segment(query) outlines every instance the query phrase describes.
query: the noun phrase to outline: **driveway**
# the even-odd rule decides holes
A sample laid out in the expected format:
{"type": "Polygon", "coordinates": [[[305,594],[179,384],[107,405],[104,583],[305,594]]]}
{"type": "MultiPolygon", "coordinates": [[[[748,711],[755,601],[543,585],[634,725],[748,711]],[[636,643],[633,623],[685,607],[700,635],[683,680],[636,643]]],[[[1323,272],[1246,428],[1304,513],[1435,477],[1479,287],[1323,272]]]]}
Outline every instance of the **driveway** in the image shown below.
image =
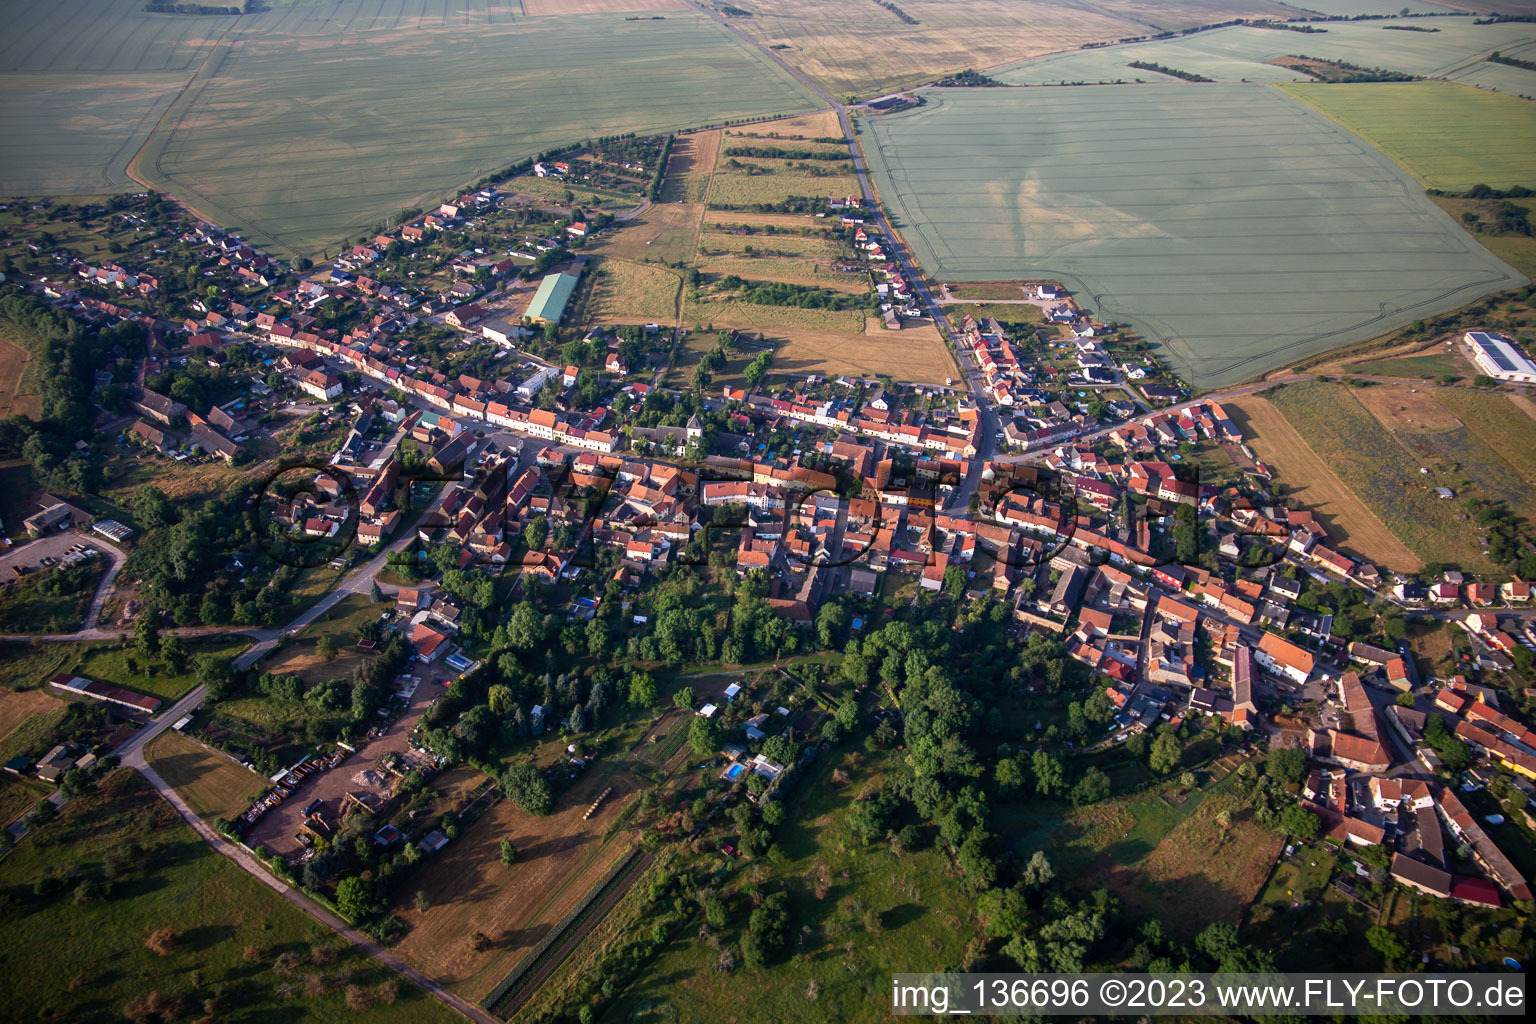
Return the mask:
{"type": "Polygon", "coordinates": [[[410,735],[422,714],[443,691],[443,683],[457,674],[443,665],[422,666],[416,663],[410,670],[419,679],[406,711],[389,726],[382,735],[363,746],[332,769],[306,778],[295,793],[263,817],[245,836],[245,843],[255,849],[263,845],[274,853],[287,858],[300,853],[304,848],[295,837],[303,820],[302,808],[316,800],[321,801],[327,821],[339,821],[342,801],[349,792],[360,796],[371,792],[382,800],[387,794],[391,780],[387,773],[379,773],[377,780],[363,773],[385,754],[407,752],[410,735]]]}

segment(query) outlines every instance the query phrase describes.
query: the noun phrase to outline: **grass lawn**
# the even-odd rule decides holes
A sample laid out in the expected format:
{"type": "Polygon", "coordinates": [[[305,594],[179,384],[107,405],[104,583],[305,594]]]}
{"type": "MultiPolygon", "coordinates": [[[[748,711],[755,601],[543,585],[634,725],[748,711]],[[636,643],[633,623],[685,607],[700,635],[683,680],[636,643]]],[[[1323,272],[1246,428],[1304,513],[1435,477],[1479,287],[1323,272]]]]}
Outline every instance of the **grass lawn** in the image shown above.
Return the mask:
{"type": "Polygon", "coordinates": [[[974,304],[950,305],[943,307],[944,311],[952,317],[958,325],[967,314],[979,320],[990,317],[1006,323],[1031,323],[1043,321],[1044,317],[1040,308],[1031,304],[1019,303],[990,303],[983,302],[974,304]]]}
{"type": "Polygon", "coordinates": [[[211,820],[232,817],[246,809],[269,785],[265,779],[219,752],[176,730],[168,730],[152,742],[145,751],[148,762],[182,797],[199,816],[211,820]]]}
{"type": "Polygon", "coordinates": [[[76,674],[156,696],[170,702],[179,698],[196,686],[195,656],[206,654],[232,658],[250,646],[251,641],[240,636],[201,638],[183,638],[182,645],[188,656],[186,666],[177,672],[163,660],[158,658],[146,664],[129,644],[87,648],[68,670],[76,674]]]}
{"type": "Polygon", "coordinates": [[[14,894],[0,942],[0,958],[9,976],[31,981],[0,990],[0,1016],[12,1020],[54,1017],[76,1020],[116,1019],[126,1003],[158,992],[165,1000],[183,1000],[187,1017],[215,1011],[229,1019],[331,1021],[347,1018],[348,986],[359,989],[351,998],[367,1001],[367,1020],[448,1022],[462,1019],[331,934],[204,844],[138,775],[122,768],[104,779],[99,790],[68,802],[58,819],[29,838],[0,863],[0,879],[14,894]],[[174,946],[162,956],[145,947],[149,935],[164,928],[175,934],[174,946]],[[111,882],[106,897],[79,899],[77,889],[84,881],[111,882]],[[338,951],[332,962],[313,963],[312,951],[323,946],[338,951]],[[276,958],[292,952],[299,963],[291,970],[278,970],[276,958]],[[55,878],[53,895],[34,895],[36,884],[46,878],[55,878]],[[391,1004],[381,997],[386,980],[398,994],[391,1004]],[[108,880],[106,857],[119,854],[108,880]]]}
{"type": "Polygon", "coordinates": [[[1260,934],[1298,912],[1302,912],[1320,897],[1332,874],[1335,862],[1331,851],[1316,846],[1298,845],[1292,855],[1279,859],[1268,882],[1252,904],[1245,926],[1260,934]]]}
{"type": "Polygon", "coordinates": [[[1433,354],[1358,361],[1347,364],[1346,369],[1352,373],[1381,376],[1412,377],[1435,379],[1448,376],[1460,377],[1468,373],[1468,364],[1453,355],[1437,353],[1433,354]]]}

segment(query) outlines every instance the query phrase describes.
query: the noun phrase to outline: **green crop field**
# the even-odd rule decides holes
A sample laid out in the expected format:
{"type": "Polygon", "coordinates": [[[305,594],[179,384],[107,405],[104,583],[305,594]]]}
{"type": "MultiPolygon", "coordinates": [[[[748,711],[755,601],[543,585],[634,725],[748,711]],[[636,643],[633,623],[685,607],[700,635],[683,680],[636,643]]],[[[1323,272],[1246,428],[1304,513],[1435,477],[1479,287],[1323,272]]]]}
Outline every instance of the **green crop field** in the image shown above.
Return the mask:
{"type": "Polygon", "coordinates": [[[1427,187],[1460,191],[1481,183],[1500,189],[1515,185],[1536,186],[1536,103],[1447,82],[1283,86],[1284,90],[1385,151],[1427,187]]]}
{"type": "Polygon", "coordinates": [[[1058,53],[1032,58],[989,73],[997,79],[1017,86],[1165,80],[1160,73],[1129,67],[1135,61],[1158,64],[1225,82],[1310,82],[1310,76],[1266,62],[1287,55],[1304,55],[1434,78],[1448,78],[1518,95],[1536,95],[1536,72],[1483,62],[1482,58],[1493,51],[1528,60],[1536,50],[1536,23],[1472,24],[1471,18],[1412,19],[1334,23],[1317,26],[1324,32],[1304,34],[1242,26],[1234,26],[1182,37],[1058,53]],[[1392,31],[1387,25],[1438,28],[1438,32],[1392,31]]]}
{"type": "Polygon", "coordinates": [[[330,0],[276,7],[239,18],[147,15],[123,1],[63,0],[31,6],[0,49],[0,84],[7,98],[0,124],[27,144],[9,147],[0,167],[4,191],[21,194],[130,188],[122,169],[148,137],[136,173],[221,223],[290,253],[325,251],[393,216],[547,148],[607,134],[656,131],[815,108],[819,102],[763,54],[702,13],[670,10],[663,19],[626,21],[622,12],[523,17],[520,6],[488,0],[387,0],[366,4],[330,0]],[[68,103],[51,93],[61,82],[80,92],[68,103]]]}
{"type": "Polygon", "coordinates": [[[1330,348],[1365,340],[1424,316],[1524,283],[1525,278],[1486,250],[1424,196],[1419,186],[1385,155],[1288,96],[1267,86],[1175,83],[1084,88],[931,91],[923,108],[859,122],[864,145],[882,199],[921,265],[939,279],[1060,279],[1096,316],[1131,323],[1158,345],[1173,368],[1199,388],[1231,384],[1330,348]]]}
{"type": "Polygon", "coordinates": [[[209,52],[215,39],[238,20],[226,16],[178,17],[149,14],[129,0],[57,0],[44,4],[6,0],[3,7],[6,30],[0,44],[0,131],[7,142],[0,160],[0,195],[63,194],[76,195],[131,191],[140,187],[126,174],[126,165],[209,52]]]}

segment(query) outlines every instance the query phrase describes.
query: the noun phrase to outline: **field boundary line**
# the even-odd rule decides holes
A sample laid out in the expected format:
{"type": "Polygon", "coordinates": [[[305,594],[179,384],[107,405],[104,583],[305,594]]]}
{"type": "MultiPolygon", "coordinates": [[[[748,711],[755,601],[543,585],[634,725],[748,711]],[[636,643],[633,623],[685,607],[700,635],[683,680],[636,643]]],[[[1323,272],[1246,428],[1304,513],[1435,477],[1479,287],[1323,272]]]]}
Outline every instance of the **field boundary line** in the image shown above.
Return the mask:
{"type": "MultiPolygon", "coordinates": [[[[167,119],[188,94],[193,85],[208,67],[218,53],[226,38],[239,22],[238,14],[226,27],[211,47],[203,62],[195,69],[169,104],[146,136],[144,142],[125,165],[125,173],[136,182],[156,192],[166,192],[145,179],[139,172],[140,160],[165,125],[167,119]]],[[[188,204],[182,201],[189,211],[208,223],[215,223],[188,204]]]]}
{"type": "MultiPolygon", "coordinates": [[[[566,932],[621,875],[630,868],[643,852],[637,847],[633,847],[628,854],[621,858],[555,926],[512,968],[511,972],[493,987],[480,1002],[481,1007],[489,1011],[507,998],[508,994],[566,932]]],[[[641,870],[652,858],[647,853],[641,870]]]]}

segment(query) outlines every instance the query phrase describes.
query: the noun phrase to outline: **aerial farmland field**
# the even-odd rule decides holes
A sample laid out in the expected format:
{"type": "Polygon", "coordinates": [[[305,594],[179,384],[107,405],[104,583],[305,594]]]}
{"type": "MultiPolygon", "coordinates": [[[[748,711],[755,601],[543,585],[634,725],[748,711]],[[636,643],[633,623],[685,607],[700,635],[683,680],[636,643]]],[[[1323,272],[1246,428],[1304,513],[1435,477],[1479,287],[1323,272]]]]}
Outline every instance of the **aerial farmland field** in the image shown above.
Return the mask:
{"type": "Polygon", "coordinates": [[[1529,488],[1499,455],[1424,388],[1410,396],[1405,388],[1369,388],[1359,391],[1334,383],[1305,382],[1286,386],[1271,393],[1273,403],[1317,455],[1380,521],[1424,563],[1449,563],[1474,572],[1496,571],[1464,519],[1463,497],[1511,499],[1511,491],[1529,498],[1529,488]],[[1458,496],[1450,501],[1437,497],[1435,487],[1449,486],[1458,496]]]}
{"type": "Polygon", "coordinates": [[[1469,17],[1429,19],[1416,18],[1326,23],[1319,32],[1303,34],[1244,26],[1233,26],[1180,37],[1056,53],[1028,59],[989,73],[998,80],[1015,85],[1048,85],[1161,80],[1159,73],[1130,67],[1134,61],[1158,64],[1225,82],[1309,82],[1310,76],[1266,62],[1287,55],[1305,55],[1433,78],[1466,79],[1487,88],[1520,94],[1536,94],[1536,73],[1483,61],[1492,52],[1527,60],[1536,48],[1536,24],[1515,22],[1476,26],[1469,17]],[[1401,31],[1429,26],[1438,31],[1401,31]]]}
{"type": "Polygon", "coordinates": [[[224,16],[174,17],[144,13],[138,4],[112,0],[64,0],[43,4],[4,0],[0,7],[6,31],[0,41],[0,129],[7,142],[0,160],[0,195],[97,194],[135,190],[140,187],[125,172],[128,163],[182,87],[188,82],[219,36],[238,21],[224,16]]]}
{"type": "Polygon", "coordinates": [[[326,2],[279,8],[240,18],[146,148],[137,166],[143,177],[221,223],[289,253],[322,253],[407,209],[452,193],[458,186],[548,148],[606,134],[653,132],[730,119],[810,109],[817,101],[768,58],[704,15],[672,11],[661,20],[630,20],[620,12],[523,18],[518,7],[481,0],[388,0],[372,5],[326,2]]]}
{"type": "Polygon", "coordinates": [[[1296,15],[1294,8],[1267,0],[1113,0],[1092,4],[1064,4],[1047,0],[906,0],[898,6],[917,24],[904,23],[895,13],[871,3],[845,3],[834,0],[733,0],[732,4],[754,16],[732,20],[733,25],[766,45],[781,47],[780,56],[839,98],[850,93],[864,99],[931,81],[940,74],[968,68],[984,68],[1027,56],[1075,49],[1083,43],[1109,41],[1230,20],[1235,17],[1282,18],[1296,15]]]}
{"type": "Polygon", "coordinates": [[[1173,83],[1085,88],[936,90],[919,109],[861,121],[860,129],[878,191],[921,266],[941,280],[1059,279],[1098,317],[1131,323],[1157,345],[1175,370],[1200,388],[1231,384],[1336,346],[1367,339],[1410,321],[1525,282],[1526,278],[1488,252],[1423,195],[1420,186],[1381,152],[1279,91],[1262,85],[1173,83]]]}
{"type": "Polygon", "coordinates": [[[1427,187],[1461,192],[1479,183],[1502,189],[1515,185],[1536,186],[1536,104],[1510,96],[1447,82],[1283,86],[1284,90],[1385,151],[1427,187]]]}

